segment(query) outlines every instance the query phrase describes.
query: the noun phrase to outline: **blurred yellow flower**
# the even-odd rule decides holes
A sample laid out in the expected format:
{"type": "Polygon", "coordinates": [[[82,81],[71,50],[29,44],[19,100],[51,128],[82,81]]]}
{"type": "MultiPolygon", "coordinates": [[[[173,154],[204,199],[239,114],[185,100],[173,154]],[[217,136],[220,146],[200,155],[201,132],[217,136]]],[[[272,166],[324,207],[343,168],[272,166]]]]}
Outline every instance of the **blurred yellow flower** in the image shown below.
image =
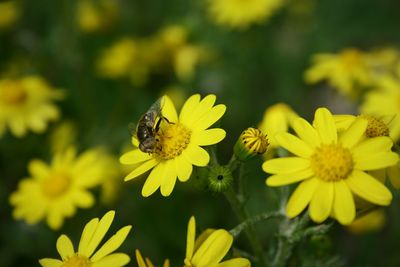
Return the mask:
{"type": "Polygon", "coordinates": [[[79,26],[82,31],[88,32],[92,32],[103,31],[110,27],[114,23],[118,17],[119,13],[119,6],[117,0],[79,0],[77,3],[77,10],[76,19],[79,26]]]}
{"type": "Polygon", "coordinates": [[[353,193],[372,203],[379,205],[390,205],[392,198],[392,194],[384,185],[369,175],[366,171],[384,168],[395,165],[399,161],[399,156],[390,150],[393,144],[392,140],[385,136],[376,137],[367,139],[363,138],[368,124],[366,120],[362,118],[357,119],[350,127],[339,135],[332,114],[325,108],[319,108],[315,113],[313,125],[301,118],[294,119],[293,128],[297,136],[287,133],[276,134],[276,139],[279,145],[291,152],[294,156],[268,160],[263,165],[264,171],[272,174],[265,183],[270,186],[281,186],[301,182],[291,196],[287,204],[286,211],[288,217],[292,218],[300,214],[309,205],[310,218],[317,223],[321,223],[331,215],[342,224],[348,225],[354,220],[356,212],[353,193]]]}
{"type": "Polygon", "coordinates": [[[61,259],[47,258],[40,259],[39,262],[43,267],[110,267],[121,267],[126,265],[130,261],[130,257],[124,253],[112,253],[122,245],[130,231],[132,227],[131,225],[125,226],[119,230],[95,252],[97,248],[105,236],[111,225],[114,219],[115,211],[108,211],[101,219],[95,218],[88,222],[85,226],[76,252],[72,243],[69,237],[65,235],[62,235],[58,238],[56,246],[61,259]]]}
{"type": "Polygon", "coordinates": [[[360,86],[366,86],[371,85],[372,81],[370,69],[368,66],[365,53],[353,48],[348,48],[337,54],[328,53],[318,54],[313,57],[313,66],[308,69],[305,73],[305,81],[309,84],[313,84],[324,80],[328,81],[329,85],[336,89],[344,95],[352,97],[356,96],[360,86]]]}
{"type": "Polygon", "coordinates": [[[83,208],[88,208],[94,205],[95,201],[94,197],[88,189],[100,184],[104,169],[98,159],[98,150],[88,150],[77,157],[75,148],[72,147],[62,152],[55,154],[50,165],[40,160],[33,160],[29,163],[28,168],[31,177],[23,179],[19,184],[18,190],[11,194],[9,201],[14,206],[13,215],[14,219],[23,219],[30,224],[35,224],[45,218],[51,229],[59,229],[62,225],[65,217],[72,217],[76,211],[76,207],[83,208]]]}
{"type": "Polygon", "coordinates": [[[20,16],[20,9],[17,3],[17,1],[3,1],[5,2],[0,2],[0,30],[11,26],[17,21],[20,16]]]}
{"type": "MultiPolygon", "coordinates": [[[[135,251],[138,267],[154,267],[153,263],[147,258],[143,259],[143,258],[139,250],[137,250],[135,251]]],[[[163,267],[169,267],[170,265],[169,261],[168,259],[164,261],[163,267]]]]}
{"type": "Polygon", "coordinates": [[[392,76],[396,75],[396,67],[399,62],[400,64],[400,56],[399,51],[393,48],[384,48],[367,53],[365,57],[366,58],[366,62],[371,71],[372,79],[373,77],[374,82],[379,82],[379,80],[388,76],[392,76]]]}
{"type": "Polygon", "coordinates": [[[264,22],[268,17],[272,16],[275,11],[282,6],[284,2],[281,0],[207,0],[207,5],[208,11],[210,15],[214,22],[222,26],[239,29],[244,29],[248,28],[251,24],[258,24],[264,22]]]}
{"type": "Polygon", "coordinates": [[[244,258],[235,258],[221,262],[231,247],[233,242],[233,236],[227,231],[223,229],[206,229],[196,240],[196,231],[195,218],[192,216],[189,221],[188,226],[187,235],[186,256],[184,262],[184,267],[201,267],[212,266],[219,267],[217,266],[230,267],[251,267],[250,261],[244,258]]]}
{"type": "Polygon", "coordinates": [[[224,138],[226,134],[224,130],[219,128],[207,129],[221,118],[225,112],[226,106],[222,104],[214,106],[216,99],[216,95],[209,95],[200,101],[200,95],[197,94],[190,97],[184,104],[180,113],[179,118],[173,103],[168,96],[163,96],[162,116],[168,119],[170,123],[164,122],[157,133],[157,143],[155,153],[144,153],[138,148],[139,143],[135,135],[132,139],[132,143],[135,149],[121,156],[120,161],[123,164],[127,164],[136,165],[135,169],[125,177],[125,181],[131,180],[152,169],[142,189],[142,195],[146,197],[151,195],[159,188],[163,196],[169,196],[172,192],[177,178],[182,182],[186,181],[190,178],[192,171],[192,165],[199,166],[205,166],[209,163],[210,157],[207,151],[201,147],[215,144],[219,142],[224,138]]]}
{"type": "Polygon", "coordinates": [[[63,98],[63,91],[58,89],[54,89],[40,77],[36,76],[26,76],[19,79],[0,79],[0,136],[2,136],[8,124],[11,131],[15,136],[20,137],[24,136],[29,128],[36,133],[41,133],[46,130],[48,121],[56,120],[60,117],[59,110],[52,102],[63,98]]]}
{"type": "Polygon", "coordinates": [[[291,107],[286,104],[282,103],[278,103],[273,105],[266,109],[262,120],[259,126],[259,128],[263,133],[267,135],[268,140],[269,144],[269,148],[267,154],[264,156],[267,158],[271,158],[275,153],[275,149],[279,146],[275,138],[275,135],[280,132],[288,132],[289,128],[291,125],[294,119],[299,116],[293,111],[291,107]]]}
{"type": "Polygon", "coordinates": [[[378,231],[378,230],[382,229],[386,222],[386,217],[384,211],[381,209],[376,209],[363,215],[355,220],[347,228],[351,233],[358,234],[362,234],[370,232],[378,231]]]}

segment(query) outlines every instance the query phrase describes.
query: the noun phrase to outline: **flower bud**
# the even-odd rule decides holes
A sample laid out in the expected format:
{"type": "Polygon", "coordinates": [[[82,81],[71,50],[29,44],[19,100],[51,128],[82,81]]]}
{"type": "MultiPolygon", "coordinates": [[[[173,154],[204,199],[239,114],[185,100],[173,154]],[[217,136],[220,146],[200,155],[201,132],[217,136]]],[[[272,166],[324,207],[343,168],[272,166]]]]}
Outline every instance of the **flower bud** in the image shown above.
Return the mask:
{"type": "Polygon", "coordinates": [[[269,143],[267,138],[265,134],[260,130],[256,128],[248,128],[242,132],[234,147],[234,153],[237,159],[242,160],[240,161],[245,161],[257,155],[264,154],[268,147],[269,143]]]}
{"type": "Polygon", "coordinates": [[[231,172],[229,168],[224,166],[218,166],[218,165],[210,168],[210,170],[208,176],[209,189],[215,192],[219,193],[224,191],[230,187],[232,183],[233,179],[232,173],[231,172]]]}

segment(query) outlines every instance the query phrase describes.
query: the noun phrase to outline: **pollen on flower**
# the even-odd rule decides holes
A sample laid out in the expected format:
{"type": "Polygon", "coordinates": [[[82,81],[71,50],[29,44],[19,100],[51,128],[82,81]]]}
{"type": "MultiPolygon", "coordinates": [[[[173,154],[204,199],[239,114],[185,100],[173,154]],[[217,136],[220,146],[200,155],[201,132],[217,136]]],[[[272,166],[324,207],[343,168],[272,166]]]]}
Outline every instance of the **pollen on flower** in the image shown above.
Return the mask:
{"type": "Polygon", "coordinates": [[[43,182],[42,189],[43,193],[49,198],[53,198],[57,197],[61,195],[67,191],[70,185],[70,180],[68,176],[63,174],[58,174],[50,176],[43,182]]]}
{"type": "Polygon", "coordinates": [[[159,157],[164,160],[171,159],[179,156],[188,145],[190,143],[191,131],[189,130],[181,124],[177,123],[176,124],[170,123],[164,127],[158,132],[156,137],[157,143],[155,154],[159,157]]]}
{"type": "Polygon", "coordinates": [[[63,264],[62,267],[90,267],[91,265],[91,263],[87,257],[76,254],[66,260],[63,264]]]}
{"type": "Polygon", "coordinates": [[[353,161],[351,153],[348,149],[344,148],[339,144],[330,144],[328,145],[324,144],[317,148],[313,154],[310,159],[312,169],[317,177],[327,182],[333,182],[341,180],[346,179],[351,172],[353,168],[353,161]]]}
{"type": "Polygon", "coordinates": [[[4,103],[8,105],[16,105],[21,104],[26,100],[27,96],[27,94],[23,87],[17,82],[13,81],[8,81],[6,86],[3,89],[0,96],[0,100],[4,103]]]}
{"type": "Polygon", "coordinates": [[[368,123],[367,128],[365,133],[367,137],[372,138],[372,137],[385,136],[389,136],[389,129],[386,123],[384,122],[380,119],[376,117],[369,115],[362,115],[362,117],[368,120],[368,123]]]}

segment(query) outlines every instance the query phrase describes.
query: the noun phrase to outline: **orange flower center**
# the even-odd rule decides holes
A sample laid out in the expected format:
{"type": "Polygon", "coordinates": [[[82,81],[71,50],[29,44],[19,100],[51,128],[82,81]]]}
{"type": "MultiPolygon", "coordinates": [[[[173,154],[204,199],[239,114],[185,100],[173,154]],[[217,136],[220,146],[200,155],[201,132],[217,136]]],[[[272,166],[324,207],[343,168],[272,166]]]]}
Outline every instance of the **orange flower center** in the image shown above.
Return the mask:
{"type": "Polygon", "coordinates": [[[69,188],[70,184],[70,180],[68,176],[63,174],[58,174],[56,175],[52,175],[45,179],[42,186],[43,193],[48,197],[50,198],[54,198],[58,197],[66,192],[69,188]]]}
{"type": "Polygon", "coordinates": [[[322,180],[328,182],[333,182],[341,180],[346,179],[353,169],[353,160],[351,152],[347,148],[343,148],[340,144],[331,144],[327,145],[325,144],[316,148],[314,153],[310,159],[312,169],[316,176],[322,180]]]}
{"type": "Polygon", "coordinates": [[[26,91],[21,85],[18,81],[6,81],[4,86],[0,92],[0,101],[8,105],[18,105],[22,104],[26,101],[27,97],[28,96],[26,91]]]}
{"type": "Polygon", "coordinates": [[[169,123],[158,132],[156,137],[157,141],[156,151],[155,152],[160,158],[165,160],[174,158],[180,155],[183,151],[189,145],[191,135],[191,131],[189,130],[181,124],[177,123],[169,123]]]}
{"type": "Polygon", "coordinates": [[[92,264],[88,258],[87,257],[76,254],[64,261],[62,267],[90,267],[92,264]]]}
{"type": "Polygon", "coordinates": [[[370,115],[363,115],[361,116],[368,120],[368,123],[366,131],[366,136],[370,138],[374,137],[383,136],[389,136],[389,129],[387,125],[380,119],[370,115]]]}

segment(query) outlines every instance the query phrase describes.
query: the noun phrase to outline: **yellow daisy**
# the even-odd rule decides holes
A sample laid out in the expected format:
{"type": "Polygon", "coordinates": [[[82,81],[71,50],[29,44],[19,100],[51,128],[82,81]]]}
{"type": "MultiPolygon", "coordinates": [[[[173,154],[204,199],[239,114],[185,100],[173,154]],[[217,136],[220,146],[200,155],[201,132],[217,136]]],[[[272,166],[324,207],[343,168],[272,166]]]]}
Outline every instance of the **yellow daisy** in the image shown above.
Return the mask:
{"type": "Polygon", "coordinates": [[[62,91],[54,89],[41,78],[37,76],[27,76],[19,79],[0,79],[0,137],[4,132],[7,125],[15,136],[20,137],[24,136],[29,128],[36,133],[41,133],[46,130],[48,121],[57,120],[60,116],[58,108],[51,102],[62,99],[63,95],[62,91]]]}
{"type": "Polygon", "coordinates": [[[313,84],[324,80],[328,81],[329,85],[345,95],[355,97],[359,88],[356,86],[365,86],[370,85],[372,81],[370,69],[368,67],[365,54],[357,49],[350,48],[342,51],[338,54],[334,54],[328,53],[318,54],[313,57],[313,66],[305,72],[305,81],[309,84],[313,84]]]}
{"type": "Polygon", "coordinates": [[[179,115],[179,117],[172,102],[169,97],[165,96],[163,98],[162,116],[168,119],[169,123],[162,123],[157,135],[157,150],[153,153],[145,153],[138,149],[139,143],[135,136],[132,140],[132,143],[135,148],[121,156],[120,161],[123,164],[135,164],[135,169],[125,177],[125,181],[131,180],[152,169],[142,189],[142,195],[146,197],[151,195],[159,188],[163,196],[169,196],[172,192],[177,178],[182,182],[187,181],[192,173],[192,165],[199,166],[206,166],[209,162],[210,158],[208,152],[201,147],[215,144],[219,142],[224,138],[226,134],[224,130],[219,128],[207,129],[222,117],[226,110],[226,106],[222,104],[214,105],[216,99],[216,95],[209,95],[201,100],[198,94],[192,96],[185,102],[179,115]]]}
{"type": "Polygon", "coordinates": [[[103,31],[112,26],[118,17],[119,13],[119,8],[118,1],[112,0],[102,0],[98,1],[88,0],[81,0],[77,2],[77,10],[76,19],[79,26],[82,31],[86,32],[90,32],[103,31]]]}
{"type": "Polygon", "coordinates": [[[210,15],[215,22],[220,25],[225,26],[232,28],[243,29],[248,28],[252,24],[260,23],[264,21],[269,17],[279,8],[283,5],[283,0],[207,0],[208,7],[208,11],[210,15]]]}
{"type": "Polygon", "coordinates": [[[394,142],[388,137],[384,136],[367,139],[363,138],[367,127],[367,120],[359,118],[352,125],[339,136],[332,114],[325,108],[319,108],[315,113],[313,125],[301,118],[296,118],[292,126],[298,136],[287,133],[277,133],[276,139],[280,145],[295,155],[289,157],[267,160],[263,165],[263,171],[273,174],[265,182],[270,186],[281,186],[301,182],[289,199],[286,209],[287,217],[292,218],[298,215],[309,205],[309,213],[312,220],[318,223],[322,222],[331,215],[337,219],[341,224],[349,224],[354,220],[356,211],[353,197],[353,193],[370,202],[379,205],[389,205],[392,199],[392,194],[384,185],[369,175],[366,171],[379,169],[394,165],[398,162],[398,155],[390,150],[394,142]]]}
{"type": "Polygon", "coordinates": [[[95,150],[90,150],[78,156],[77,157],[75,148],[70,148],[62,152],[55,154],[50,165],[40,160],[32,160],[28,167],[31,177],[22,180],[19,184],[18,190],[10,195],[10,203],[14,206],[13,215],[14,219],[23,219],[30,224],[34,224],[45,218],[51,229],[59,229],[62,225],[65,217],[72,217],[76,211],[76,207],[83,208],[88,208],[94,205],[95,199],[88,189],[100,184],[104,168],[98,160],[98,152],[95,150]]]}
{"type": "MultiPolygon", "coordinates": [[[[143,258],[139,250],[137,250],[135,251],[138,267],[154,267],[153,263],[147,258],[143,259],[143,258]]],[[[169,261],[168,259],[164,261],[163,267],[169,267],[170,265],[169,261]]]]}
{"type": "Polygon", "coordinates": [[[188,226],[187,237],[186,256],[184,262],[184,267],[222,267],[251,267],[250,261],[244,258],[235,258],[221,262],[231,247],[233,242],[233,236],[227,231],[223,229],[206,229],[196,240],[196,231],[195,218],[192,216],[189,221],[188,226]]]}
{"type": "Polygon", "coordinates": [[[131,225],[125,226],[119,230],[95,252],[97,248],[105,236],[110,227],[115,215],[115,211],[108,211],[101,219],[95,218],[88,222],[85,226],[76,252],[71,241],[66,235],[61,235],[56,242],[57,250],[61,257],[61,259],[45,258],[38,260],[42,267],[121,267],[126,265],[130,261],[130,257],[124,253],[112,253],[118,249],[125,240],[132,227],[131,225]]]}

